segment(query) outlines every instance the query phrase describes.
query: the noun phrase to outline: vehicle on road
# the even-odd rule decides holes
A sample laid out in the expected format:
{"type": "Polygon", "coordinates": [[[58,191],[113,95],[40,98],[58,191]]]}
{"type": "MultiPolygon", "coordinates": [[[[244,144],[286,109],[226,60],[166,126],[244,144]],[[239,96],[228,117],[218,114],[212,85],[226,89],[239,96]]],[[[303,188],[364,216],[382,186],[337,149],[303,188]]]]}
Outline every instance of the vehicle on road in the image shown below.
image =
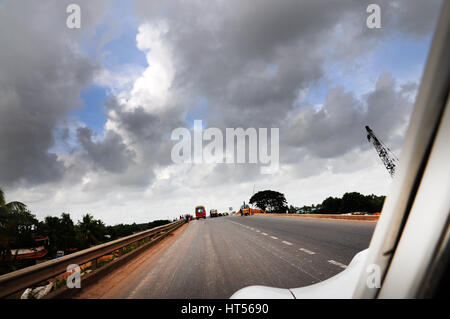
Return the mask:
{"type": "Polygon", "coordinates": [[[218,217],[218,214],[216,209],[211,209],[210,212],[210,216],[211,218],[216,217],[218,217]]]}
{"type": "Polygon", "coordinates": [[[238,212],[241,216],[245,216],[257,214],[261,214],[264,212],[260,209],[256,209],[252,208],[244,202],[244,204],[243,204],[238,212]]]}
{"type": "Polygon", "coordinates": [[[197,220],[201,218],[206,219],[206,210],[204,206],[199,206],[195,207],[195,216],[197,220]]]}
{"type": "Polygon", "coordinates": [[[245,201],[244,203],[241,207],[239,211],[239,214],[242,216],[246,216],[250,215],[250,208],[249,206],[245,204],[245,201]]]}
{"type": "Polygon", "coordinates": [[[366,215],[369,213],[363,212],[352,212],[351,215],[366,215]]]}

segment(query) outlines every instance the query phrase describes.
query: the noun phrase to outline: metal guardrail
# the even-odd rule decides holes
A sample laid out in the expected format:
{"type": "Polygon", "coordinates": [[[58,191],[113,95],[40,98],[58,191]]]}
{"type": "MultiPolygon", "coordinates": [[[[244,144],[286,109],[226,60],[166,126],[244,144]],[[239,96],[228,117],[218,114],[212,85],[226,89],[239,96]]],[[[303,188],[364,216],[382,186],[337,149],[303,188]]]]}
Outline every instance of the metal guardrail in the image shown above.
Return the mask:
{"type": "Polygon", "coordinates": [[[164,232],[170,232],[175,229],[184,224],[184,220],[180,220],[166,225],[160,226],[122,238],[86,249],[63,257],[51,260],[0,276],[0,298],[6,297],[52,278],[54,278],[66,272],[69,265],[74,264],[81,265],[91,263],[91,267],[95,269],[97,265],[97,260],[101,257],[112,253],[118,250],[122,252],[122,249],[129,245],[133,244],[164,232]]]}

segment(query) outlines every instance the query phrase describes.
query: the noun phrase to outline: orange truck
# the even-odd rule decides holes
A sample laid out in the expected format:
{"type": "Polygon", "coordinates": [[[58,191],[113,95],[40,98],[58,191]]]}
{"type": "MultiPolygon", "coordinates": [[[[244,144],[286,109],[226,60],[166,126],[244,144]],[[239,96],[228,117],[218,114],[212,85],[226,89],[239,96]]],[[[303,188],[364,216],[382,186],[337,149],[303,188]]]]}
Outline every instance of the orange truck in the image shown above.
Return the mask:
{"type": "Polygon", "coordinates": [[[254,215],[255,214],[262,213],[262,210],[258,209],[251,208],[247,205],[246,205],[244,201],[244,203],[241,207],[238,213],[242,216],[254,215]]]}

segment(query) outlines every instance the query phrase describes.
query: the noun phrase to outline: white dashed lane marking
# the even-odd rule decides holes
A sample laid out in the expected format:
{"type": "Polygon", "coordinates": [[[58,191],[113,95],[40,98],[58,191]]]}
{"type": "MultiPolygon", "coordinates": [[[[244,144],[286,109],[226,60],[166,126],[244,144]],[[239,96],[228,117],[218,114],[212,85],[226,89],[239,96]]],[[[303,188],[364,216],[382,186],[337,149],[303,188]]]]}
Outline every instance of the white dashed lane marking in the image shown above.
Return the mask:
{"type": "Polygon", "coordinates": [[[347,269],[347,265],[341,263],[333,260],[328,260],[328,262],[332,264],[340,267],[345,269],[346,267],[347,269]]]}
{"type": "Polygon", "coordinates": [[[304,248],[300,248],[299,250],[311,255],[315,254],[316,253],[309,250],[304,248]]]}
{"type": "MultiPolygon", "coordinates": [[[[269,236],[268,234],[252,227],[247,226],[239,223],[235,223],[248,229],[249,229],[253,230],[265,236],[268,236],[273,239],[276,240],[279,238],[274,236],[269,236]]],[[[311,255],[315,254],[315,252],[309,250],[304,248],[300,248],[299,250],[311,255]]],[[[347,267],[346,266],[337,262],[333,261],[327,261],[333,264],[337,265],[341,267],[343,266],[347,267]]],[[[292,246],[293,245],[291,242],[285,241],[283,239],[282,243],[286,245],[292,246]]]]}
{"type": "MultiPolygon", "coordinates": [[[[252,227],[247,226],[242,224],[231,221],[232,222],[236,224],[251,230],[253,230],[265,236],[268,236],[273,239],[276,240],[279,238],[274,236],[269,236],[268,234],[252,227]]],[[[332,264],[339,267],[343,268],[343,269],[347,268],[347,265],[344,264],[336,261],[334,260],[328,260],[328,263],[332,264]]],[[[310,250],[303,248],[298,248],[300,249],[298,250],[311,255],[317,254],[316,253],[310,250]]],[[[293,245],[291,242],[285,241],[283,239],[282,243],[287,245],[291,246],[293,245]]]]}

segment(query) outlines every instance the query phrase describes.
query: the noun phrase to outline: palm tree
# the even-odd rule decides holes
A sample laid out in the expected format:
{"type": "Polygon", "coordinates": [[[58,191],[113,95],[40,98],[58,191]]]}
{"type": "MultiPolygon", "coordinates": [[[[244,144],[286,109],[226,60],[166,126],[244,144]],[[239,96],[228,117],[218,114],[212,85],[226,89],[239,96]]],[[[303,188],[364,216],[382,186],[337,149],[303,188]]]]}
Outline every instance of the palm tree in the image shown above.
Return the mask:
{"type": "Polygon", "coordinates": [[[12,212],[19,212],[17,213],[27,212],[27,207],[24,203],[16,201],[6,203],[6,198],[3,190],[0,187],[0,208],[3,212],[4,210],[12,212]]]}
{"type": "MultiPolygon", "coordinates": [[[[16,230],[17,223],[11,221],[14,220],[28,221],[29,217],[33,217],[28,211],[26,205],[21,202],[15,201],[7,203],[4,191],[0,187],[0,255],[1,259],[7,258],[5,257],[10,254],[10,248],[11,242],[15,240],[16,230]]],[[[29,224],[27,221],[25,224],[29,224]]]]}
{"type": "Polygon", "coordinates": [[[99,220],[95,220],[93,216],[89,214],[87,214],[82,217],[82,221],[78,223],[77,228],[78,226],[80,238],[82,245],[86,248],[91,246],[96,245],[104,241],[104,237],[106,229],[104,224],[99,220]]]}

